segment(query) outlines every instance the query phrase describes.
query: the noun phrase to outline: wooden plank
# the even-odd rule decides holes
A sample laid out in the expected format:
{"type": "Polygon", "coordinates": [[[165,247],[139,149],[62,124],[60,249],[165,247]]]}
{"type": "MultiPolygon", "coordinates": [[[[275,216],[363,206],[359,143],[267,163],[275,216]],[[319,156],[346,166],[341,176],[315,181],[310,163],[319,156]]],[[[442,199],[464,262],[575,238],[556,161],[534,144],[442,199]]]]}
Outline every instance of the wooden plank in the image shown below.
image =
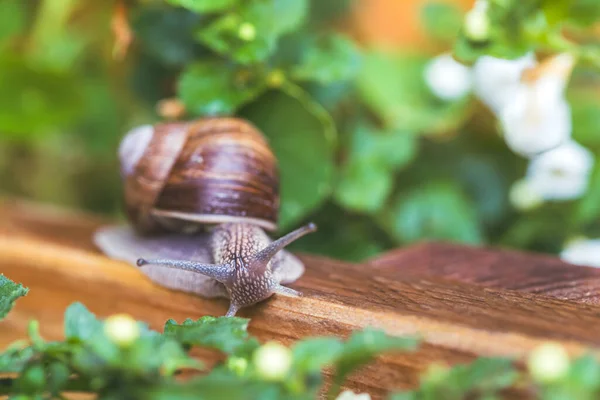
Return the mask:
{"type": "MultiPolygon", "coordinates": [[[[522,357],[535,346],[546,340],[559,340],[574,355],[600,343],[596,333],[600,326],[600,309],[587,294],[600,280],[595,269],[571,266],[548,257],[431,244],[395,251],[361,265],[351,264],[309,255],[300,255],[307,266],[307,273],[293,287],[304,292],[303,298],[274,297],[254,307],[242,311],[239,315],[252,318],[249,330],[262,340],[275,339],[287,344],[305,336],[326,335],[347,336],[352,330],[373,326],[395,335],[418,334],[424,339],[424,345],[417,353],[405,355],[387,355],[352,377],[349,386],[355,390],[367,391],[377,398],[387,390],[412,386],[418,382],[418,375],[431,361],[464,362],[477,355],[494,355],[522,357]],[[572,277],[577,284],[570,286],[570,297],[553,290],[545,292],[524,284],[520,290],[514,279],[523,284],[523,276],[542,280],[545,273],[545,264],[559,277],[572,277]],[[504,277],[502,271],[511,271],[516,277],[504,277]],[[469,256],[476,260],[469,268],[469,256]]],[[[0,208],[0,271],[31,288],[30,294],[19,302],[7,320],[0,325],[0,347],[24,335],[28,319],[39,319],[43,335],[51,339],[60,339],[62,330],[62,314],[70,302],[81,301],[101,317],[117,312],[126,312],[160,330],[169,317],[178,320],[225,313],[227,305],[225,300],[210,300],[165,289],[153,284],[135,268],[106,258],[93,248],[90,238],[94,229],[102,223],[100,219],[17,202],[5,202],[0,208]]],[[[219,359],[216,353],[202,353],[212,361],[219,359]]]]}
{"type": "Polygon", "coordinates": [[[446,243],[425,243],[406,250],[402,249],[390,252],[370,262],[371,266],[384,270],[393,270],[400,268],[404,274],[442,277],[466,283],[471,283],[490,288],[506,289],[558,298],[587,304],[600,304],[600,269],[596,268],[569,265],[558,258],[547,255],[526,253],[507,249],[501,251],[489,249],[454,245],[446,243]]]}

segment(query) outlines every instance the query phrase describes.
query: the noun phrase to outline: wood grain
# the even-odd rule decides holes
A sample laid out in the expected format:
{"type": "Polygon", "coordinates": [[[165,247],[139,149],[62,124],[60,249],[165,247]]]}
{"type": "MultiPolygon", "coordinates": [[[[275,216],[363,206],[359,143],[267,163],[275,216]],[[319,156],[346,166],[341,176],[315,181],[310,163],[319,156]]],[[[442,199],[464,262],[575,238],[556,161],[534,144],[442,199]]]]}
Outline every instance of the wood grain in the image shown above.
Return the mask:
{"type": "MultiPolygon", "coordinates": [[[[394,335],[416,334],[423,338],[425,344],[415,353],[386,355],[351,377],[349,387],[357,391],[366,391],[378,398],[388,390],[413,386],[418,383],[418,375],[433,361],[452,363],[465,362],[478,355],[492,355],[522,357],[535,346],[547,340],[561,341],[573,355],[599,345],[600,308],[597,304],[600,293],[600,270],[565,264],[551,257],[443,244],[427,244],[394,251],[360,265],[350,264],[311,255],[299,255],[307,265],[307,272],[293,287],[304,292],[303,298],[274,297],[252,308],[241,311],[240,316],[251,317],[250,332],[263,340],[275,339],[287,344],[306,336],[327,335],[347,336],[351,331],[369,326],[380,328],[394,335]]],[[[30,287],[30,294],[19,302],[7,320],[0,324],[0,347],[25,334],[27,321],[33,318],[40,320],[43,335],[56,340],[62,336],[62,313],[72,301],[81,301],[101,317],[117,312],[126,312],[158,329],[170,318],[180,321],[205,315],[223,315],[228,307],[225,300],[208,300],[152,285],[136,268],[102,257],[90,241],[91,234],[103,221],[99,218],[13,201],[0,204],[0,272],[30,287]]],[[[215,362],[219,357],[216,353],[202,352],[201,356],[215,362]]]]}

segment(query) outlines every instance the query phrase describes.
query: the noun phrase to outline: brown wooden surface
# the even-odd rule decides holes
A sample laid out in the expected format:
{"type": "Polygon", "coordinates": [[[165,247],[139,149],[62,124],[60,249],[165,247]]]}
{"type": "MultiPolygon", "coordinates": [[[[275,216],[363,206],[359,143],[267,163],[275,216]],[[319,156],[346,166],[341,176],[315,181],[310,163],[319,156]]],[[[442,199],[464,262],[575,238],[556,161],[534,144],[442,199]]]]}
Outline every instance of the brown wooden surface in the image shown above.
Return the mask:
{"type": "MultiPolygon", "coordinates": [[[[303,298],[274,297],[252,308],[240,311],[240,316],[252,318],[249,330],[263,340],[276,339],[286,344],[303,337],[318,335],[347,335],[353,330],[373,325],[395,335],[417,334],[423,337],[425,343],[417,353],[406,355],[386,355],[351,378],[350,387],[377,396],[390,389],[415,385],[420,372],[432,361],[454,363],[467,361],[478,355],[498,355],[522,357],[535,346],[546,340],[560,340],[574,355],[599,344],[600,312],[600,270],[569,265],[547,256],[481,249],[445,244],[426,244],[394,251],[360,265],[356,265],[309,255],[300,255],[307,266],[307,272],[293,287],[304,292],[303,298]]],[[[91,243],[92,231],[103,222],[87,215],[69,213],[49,207],[6,201],[0,207],[0,272],[30,288],[30,294],[19,302],[7,319],[0,324],[0,348],[25,335],[27,322],[33,318],[40,320],[43,336],[56,340],[62,335],[62,313],[71,302],[80,300],[101,317],[117,312],[126,312],[160,330],[169,317],[179,321],[204,315],[223,315],[228,303],[223,300],[209,300],[164,289],[153,284],[135,268],[103,257],[91,243]]],[[[204,353],[212,361],[219,357],[214,353],[204,353]]]]}

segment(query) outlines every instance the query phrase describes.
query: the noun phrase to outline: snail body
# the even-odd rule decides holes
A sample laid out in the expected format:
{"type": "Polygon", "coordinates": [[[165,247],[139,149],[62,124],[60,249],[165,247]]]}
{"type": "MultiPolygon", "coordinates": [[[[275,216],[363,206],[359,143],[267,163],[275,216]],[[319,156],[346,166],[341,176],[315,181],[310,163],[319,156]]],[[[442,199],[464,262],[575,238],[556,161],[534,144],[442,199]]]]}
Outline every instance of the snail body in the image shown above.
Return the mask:
{"type": "Polygon", "coordinates": [[[128,225],[105,227],[96,232],[95,243],[107,256],[139,266],[150,279],[166,287],[198,294],[207,297],[228,297],[231,301],[227,316],[233,316],[239,309],[256,303],[276,293],[295,296],[300,293],[281,285],[297,280],[303,273],[305,268],[299,259],[282,249],[296,239],[317,229],[313,224],[309,224],[272,242],[265,230],[276,230],[279,202],[279,182],[276,159],[263,135],[248,122],[233,118],[209,118],[190,122],[171,123],[137,128],[124,137],[119,150],[128,225]]]}

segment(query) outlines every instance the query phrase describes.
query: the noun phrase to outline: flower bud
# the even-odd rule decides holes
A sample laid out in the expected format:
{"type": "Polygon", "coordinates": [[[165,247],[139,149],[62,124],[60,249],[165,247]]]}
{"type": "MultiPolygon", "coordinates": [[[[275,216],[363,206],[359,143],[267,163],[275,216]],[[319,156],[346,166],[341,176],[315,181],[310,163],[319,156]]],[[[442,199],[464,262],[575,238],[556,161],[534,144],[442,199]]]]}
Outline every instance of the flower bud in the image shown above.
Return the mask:
{"type": "Polygon", "coordinates": [[[440,99],[449,101],[459,99],[468,94],[472,86],[471,73],[470,69],[455,60],[451,54],[443,54],[436,57],[427,64],[424,75],[425,81],[432,92],[440,99]]]}
{"type": "Polygon", "coordinates": [[[276,342],[268,342],[255,351],[253,359],[254,364],[259,375],[266,380],[276,381],[284,379],[290,370],[292,362],[292,355],[290,349],[276,342]]]}
{"type": "Polygon", "coordinates": [[[488,40],[490,32],[490,21],[487,12],[488,4],[486,0],[479,0],[474,7],[466,14],[464,22],[464,32],[467,39],[476,42],[482,42],[488,40]]]}
{"type": "Polygon", "coordinates": [[[227,366],[229,370],[233,371],[236,375],[240,376],[244,375],[247,369],[248,365],[248,363],[246,359],[239,357],[231,356],[227,361],[227,366]]]}
{"type": "Polygon", "coordinates": [[[349,390],[345,390],[335,399],[338,400],[371,400],[371,396],[367,393],[365,393],[357,394],[349,390]]]}
{"type": "Polygon", "coordinates": [[[542,205],[544,201],[542,197],[526,179],[522,179],[515,182],[510,189],[509,198],[511,204],[517,209],[523,211],[530,211],[542,205]]]}
{"type": "Polygon", "coordinates": [[[243,22],[245,23],[240,24],[238,31],[238,37],[243,40],[246,41],[251,41],[255,39],[256,37],[256,27],[252,24],[248,22],[243,22]]]}
{"type": "Polygon", "coordinates": [[[104,323],[104,331],[107,337],[115,343],[121,346],[128,346],[140,337],[140,329],[136,321],[128,315],[124,314],[117,314],[107,318],[104,323]]]}
{"type": "Polygon", "coordinates": [[[564,347],[559,344],[550,342],[537,346],[529,356],[527,363],[529,372],[536,381],[548,383],[559,380],[567,374],[570,362],[569,357],[564,347]]]}

